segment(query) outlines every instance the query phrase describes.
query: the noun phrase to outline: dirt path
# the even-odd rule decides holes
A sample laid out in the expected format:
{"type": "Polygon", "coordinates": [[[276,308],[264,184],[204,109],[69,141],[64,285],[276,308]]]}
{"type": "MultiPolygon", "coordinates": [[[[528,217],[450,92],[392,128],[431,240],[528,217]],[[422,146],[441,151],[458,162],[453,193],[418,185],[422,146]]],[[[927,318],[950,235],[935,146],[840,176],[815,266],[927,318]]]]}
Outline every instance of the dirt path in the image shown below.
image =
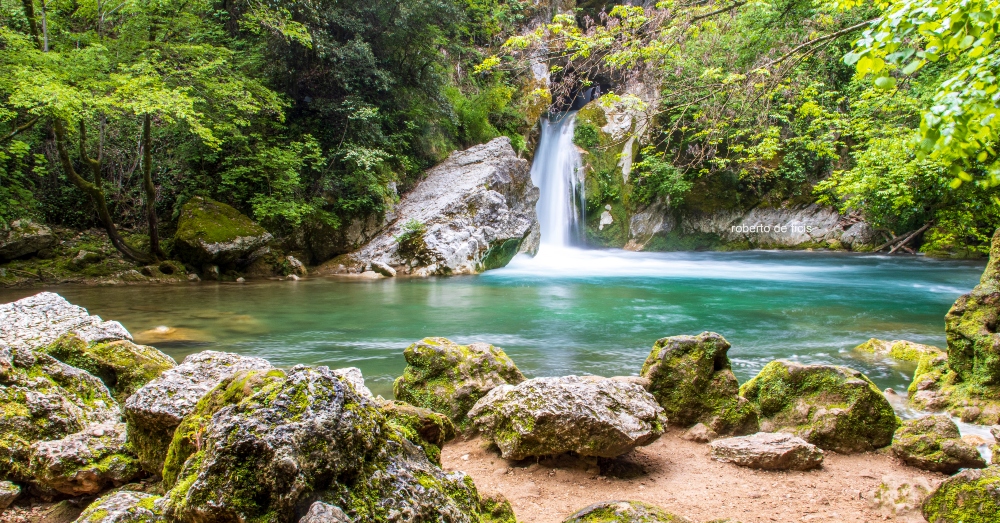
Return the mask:
{"type": "Polygon", "coordinates": [[[530,523],[558,523],[582,507],[604,500],[635,500],[647,502],[696,521],[731,518],[742,523],[769,522],[858,522],[879,521],[924,522],[914,499],[894,507],[875,505],[876,489],[883,480],[892,485],[906,484],[934,488],[945,476],[904,466],[883,452],[843,456],[827,451],[823,469],[809,472],[764,472],[721,463],[710,459],[707,445],[684,440],[675,429],[647,447],[641,447],[621,460],[595,463],[567,457],[554,460],[510,462],[503,460],[495,450],[486,449],[481,438],[454,441],[443,449],[442,460],[445,470],[465,470],[483,493],[501,493],[511,501],[519,521],[530,523]]]}

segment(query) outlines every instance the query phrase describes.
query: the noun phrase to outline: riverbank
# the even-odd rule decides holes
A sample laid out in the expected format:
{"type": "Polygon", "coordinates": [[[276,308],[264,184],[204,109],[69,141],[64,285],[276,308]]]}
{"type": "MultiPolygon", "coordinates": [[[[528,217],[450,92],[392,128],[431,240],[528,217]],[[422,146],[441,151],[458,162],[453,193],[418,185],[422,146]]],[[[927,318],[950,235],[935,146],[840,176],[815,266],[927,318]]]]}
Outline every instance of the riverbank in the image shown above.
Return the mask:
{"type": "Polygon", "coordinates": [[[846,455],[830,452],[825,455],[822,468],[809,471],[765,471],[749,469],[711,459],[708,445],[683,439],[683,431],[675,429],[667,432],[655,442],[615,460],[588,461],[570,457],[512,462],[504,460],[480,438],[458,439],[442,449],[442,464],[446,470],[461,470],[472,476],[479,491],[504,495],[510,502],[519,521],[535,523],[559,523],[584,506],[603,500],[634,500],[646,502],[695,521],[731,520],[746,523],[795,522],[867,522],[871,521],[924,522],[918,502],[948,476],[905,466],[885,451],[846,455]],[[908,484],[924,491],[897,503],[887,490],[908,484]]]}

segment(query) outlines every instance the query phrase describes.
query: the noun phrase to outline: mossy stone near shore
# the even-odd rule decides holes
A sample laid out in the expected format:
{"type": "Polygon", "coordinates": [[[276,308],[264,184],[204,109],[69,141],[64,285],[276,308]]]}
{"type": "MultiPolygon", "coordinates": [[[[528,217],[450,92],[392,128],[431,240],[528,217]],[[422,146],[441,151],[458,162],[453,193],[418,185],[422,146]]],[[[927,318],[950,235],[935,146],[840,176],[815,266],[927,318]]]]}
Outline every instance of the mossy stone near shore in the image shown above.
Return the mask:
{"type": "Polygon", "coordinates": [[[739,395],[739,384],[731,369],[727,353],[730,345],[720,334],[704,332],[696,336],[677,336],[662,338],[655,343],[641,370],[641,376],[650,380],[649,390],[666,413],[670,424],[686,428],[701,422],[718,434],[728,435],[733,434],[738,435],[754,433],[759,427],[757,406],[739,395]]]}
{"type": "Polygon", "coordinates": [[[918,419],[905,421],[895,434],[891,449],[894,455],[907,464],[925,470],[952,474],[964,468],[983,468],[987,465],[975,446],[962,440],[958,427],[952,420],[945,416],[926,416],[918,419]]]}
{"type": "Polygon", "coordinates": [[[766,365],[759,374],[741,387],[740,393],[759,407],[761,415],[761,430],[768,432],[790,432],[823,449],[841,452],[858,452],[876,449],[890,445],[894,434],[900,423],[888,401],[874,384],[860,372],[842,366],[805,365],[779,359],[766,365]]]}
{"type": "Polygon", "coordinates": [[[402,376],[394,382],[393,391],[396,399],[443,414],[449,417],[460,431],[468,427],[467,413],[478,400],[495,387],[504,384],[518,384],[526,379],[502,349],[486,343],[475,343],[468,345],[460,345],[445,338],[425,338],[404,349],[404,357],[408,364],[402,376]]]}
{"type": "Polygon", "coordinates": [[[984,469],[967,469],[945,480],[922,504],[922,514],[929,523],[995,523],[1000,512],[1000,465],[994,465],[984,469]]]}
{"type": "Polygon", "coordinates": [[[52,343],[37,350],[49,355],[71,366],[85,370],[102,380],[119,403],[124,403],[129,396],[144,385],[176,365],[173,359],[153,347],[138,345],[127,340],[121,340],[110,342],[88,343],[74,333],[68,333],[52,343]]]}
{"type": "Polygon", "coordinates": [[[439,466],[441,465],[440,455],[441,449],[445,443],[455,438],[456,432],[454,425],[447,416],[422,407],[418,407],[399,401],[387,401],[381,405],[388,422],[408,439],[422,448],[430,461],[439,466]]]}
{"type": "Polygon", "coordinates": [[[904,340],[896,340],[888,341],[875,338],[872,338],[852,349],[857,352],[872,354],[876,356],[887,357],[900,361],[915,362],[919,362],[921,358],[928,356],[932,357],[945,353],[940,349],[933,346],[916,343],[904,340]]]}
{"type": "Polygon", "coordinates": [[[689,519],[675,515],[653,505],[637,501],[606,501],[591,505],[575,513],[562,523],[692,523],[689,519]]]}
{"type": "Polygon", "coordinates": [[[181,209],[176,232],[174,238],[174,249],[185,261],[196,265],[213,264],[225,267],[233,265],[240,261],[247,261],[248,256],[271,241],[272,237],[270,233],[234,208],[223,203],[205,197],[193,197],[181,209]]]}

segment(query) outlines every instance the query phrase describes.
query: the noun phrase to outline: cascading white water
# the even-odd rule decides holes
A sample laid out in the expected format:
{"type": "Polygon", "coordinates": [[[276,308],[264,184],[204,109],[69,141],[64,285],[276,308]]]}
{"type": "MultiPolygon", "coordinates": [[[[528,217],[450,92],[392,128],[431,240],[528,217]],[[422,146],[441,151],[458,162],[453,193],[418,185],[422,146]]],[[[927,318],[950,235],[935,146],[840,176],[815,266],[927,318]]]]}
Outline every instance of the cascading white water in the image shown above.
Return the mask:
{"type": "Polygon", "coordinates": [[[576,113],[572,112],[541,120],[541,136],[531,169],[532,182],[540,189],[540,198],[536,208],[540,227],[542,246],[566,247],[577,242],[582,223],[582,193],[577,171],[581,166],[581,158],[573,142],[574,128],[576,113]]]}

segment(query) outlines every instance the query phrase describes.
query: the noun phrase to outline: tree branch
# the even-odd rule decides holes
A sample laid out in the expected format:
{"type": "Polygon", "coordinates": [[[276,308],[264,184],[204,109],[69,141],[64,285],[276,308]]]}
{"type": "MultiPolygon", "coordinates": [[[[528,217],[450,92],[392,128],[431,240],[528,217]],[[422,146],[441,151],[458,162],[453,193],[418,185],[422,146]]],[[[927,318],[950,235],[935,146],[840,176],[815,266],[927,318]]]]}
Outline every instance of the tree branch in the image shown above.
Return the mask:
{"type": "Polygon", "coordinates": [[[768,63],[766,67],[770,67],[779,63],[789,58],[797,53],[802,49],[825,41],[833,39],[868,25],[879,18],[875,18],[848,27],[827,35],[813,39],[797,46],[787,53],[779,58],[768,63]]]}
{"type": "Polygon", "coordinates": [[[746,1],[740,1],[723,8],[718,9],[714,11],[701,15],[693,17],[689,22],[694,22],[728,12],[740,7],[746,4],[746,1]]]}
{"type": "Polygon", "coordinates": [[[40,117],[36,116],[27,122],[21,125],[14,128],[11,132],[4,136],[0,137],[0,144],[4,143],[10,140],[16,136],[16,135],[29,129],[32,127],[39,121],[40,117]]]}

